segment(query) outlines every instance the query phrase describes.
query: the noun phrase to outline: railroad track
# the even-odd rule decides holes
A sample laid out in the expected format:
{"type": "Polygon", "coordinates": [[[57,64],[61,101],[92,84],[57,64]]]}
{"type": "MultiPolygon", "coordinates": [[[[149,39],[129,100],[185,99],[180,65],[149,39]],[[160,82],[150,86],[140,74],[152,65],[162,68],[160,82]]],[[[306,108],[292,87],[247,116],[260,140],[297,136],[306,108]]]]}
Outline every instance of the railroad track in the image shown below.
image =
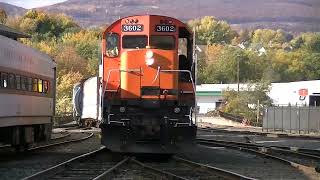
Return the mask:
{"type": "Polygon", "coordinates": [[[52,140],[56,140],[65,138],[71,136],[71,133],[66,133],[63,135],[58,137],[52,138],[50,139],[52,140]]]}
{"type": "Polygon", "coordinates": [[[1,145],[0,148],[1,149],[8,148],[12,146],[10,145],[1,145]]]}
{"type": "Polygon", "coordinates": [[[48,148],[50,147],[62,145],[71,143],[80,142],[88,139],[94,136],[94,133],[87,133],[89,134],[85,137],[78,139],[67,140],[65,141],[53,143],[48,144],[34,147],[32,147],[26,150],[28,151],[32,151],[48,148]]]}
{"type": "Polygon", "coordinates": [[[256,132],[244,130],[242,131],[232,130],[228,130],[216,128],[212,128],[198,127],[198,130],[201,131],[209,132],[214,133],[214,132],[230,134],[237,134],[248,135],[265,136],[271,136],[269,135],[276,136],[282,138],[299,139],[317,140],[320,140],[320,137],[311,136],[305,135],[289,135],[285,133],[281,133],[263,132],[256,132]]]}
{"type": "Polygon", "coordinates": [[[262,155],[262,156],[278,160],[282,162],[287,163],[295,167],[310,168],[314,170],[318,170],[320,163],[320,157],[313,154],[318,154],[317,150],[310,150],[303,149],[306,151],[304,152],[299,151],[295,150],[291,150],[291,149],[287,147],[271,146],[265,146],[254,144],[248,143],[244,143],[229,141],[202,139],[197,138],[197,142],[198,144],[208,146],[218,146],[230,148],[262,155]],[[308,151],[310,153],[305,153],[308,151]]]}
{"type": "Polygon", "coordinates": [[[174,157],[165,162],[150,162],[148,159],[146,164],[138,160],[134,157],[128,157],[118,154],[112,153],[104,148],[82,155],[35,174],[25,178],[25,180],[42,179],[84,179],[92,179],[96,180],[107,179],[172,179],[180,180],[199,179],[216,179],[239,180],[237,179],[253,180],[253,178],[248,177],[225,170],[197,163],[177,157],[174,157]]]}
{"type": "MultiPolygon", "coordinates": [[[[63,135],[55,138],[51,138],[52,141],[54,141],[62,139],[70,136],[71,134],[72,133],[67,133],[63,135]]],[[[5,144],[7,145],[2,145],[1,144],[0,149],[11,148],[11,145],[5,144]]]]}

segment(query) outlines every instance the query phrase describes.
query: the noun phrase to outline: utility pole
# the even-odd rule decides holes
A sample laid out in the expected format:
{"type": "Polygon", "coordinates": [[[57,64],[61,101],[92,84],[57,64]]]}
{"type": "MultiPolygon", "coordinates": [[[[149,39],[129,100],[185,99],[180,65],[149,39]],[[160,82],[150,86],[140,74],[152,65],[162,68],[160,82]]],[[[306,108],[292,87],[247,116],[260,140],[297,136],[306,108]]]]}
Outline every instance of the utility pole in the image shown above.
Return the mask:
{"type": "Polygon", "coordinates": [[[238,55],[237,56],[237,91],[239,95],[240,87],[240,59],[238,55]]]}
{"type": "Polygon", "coordinates": [[[198,59],[197,54],[196,50],[197,52],[196,41],[196,27],[194,27],[193,30],[193,54],[195,70],[195,77],[194,82],[196,86],[197,84],[197,77],[198,73],[197,71],[197,67],[198,61],[197,63],[198,59]]]}
{"type": "MultiPolygon", "coordinates": [[[[195,75],[194,80],[194,85],[195,83],[194,87],[196,88],[197,84],[197,59],[196,44],[196,27],[194,27],[193,30],[193,52],[194,68],[195,75]]],[[[194,110],[195,116],[195,123],[197,126],[197,117],[198,109],[197,102],[196,89],[194,89],[195,97],[195,112],[194,110]]]]}

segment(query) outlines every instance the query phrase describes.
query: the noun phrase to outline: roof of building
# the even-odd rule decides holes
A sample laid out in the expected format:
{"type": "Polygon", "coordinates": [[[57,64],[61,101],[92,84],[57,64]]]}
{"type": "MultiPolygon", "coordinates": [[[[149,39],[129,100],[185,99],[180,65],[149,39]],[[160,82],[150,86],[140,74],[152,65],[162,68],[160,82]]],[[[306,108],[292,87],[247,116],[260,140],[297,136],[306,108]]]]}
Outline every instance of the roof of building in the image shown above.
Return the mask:
{"type": "Polygon", "coordinates": [[[31,38],[31,36],[25,33],[19,31],[15,29],[9,27],[2,24],[0,24],[0,35],[5,36],[9,38],[15,39],[20,38],[31,38]]]}

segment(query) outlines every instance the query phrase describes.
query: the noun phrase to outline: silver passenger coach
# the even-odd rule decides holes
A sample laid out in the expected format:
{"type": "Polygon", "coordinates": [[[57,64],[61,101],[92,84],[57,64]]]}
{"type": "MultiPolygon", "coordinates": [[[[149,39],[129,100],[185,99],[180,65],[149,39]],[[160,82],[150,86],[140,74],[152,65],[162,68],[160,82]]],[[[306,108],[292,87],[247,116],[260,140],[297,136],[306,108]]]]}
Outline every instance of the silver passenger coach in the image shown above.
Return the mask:
{"type": "Polygon", "coordinates": [[[4,144],[10,144],[18,149],[25,148],[29,145],[35,142],[44,141],[50,139],[53,119],[55,108],[55,95],[56,63],[48,56],[17,41],[18,38],[26,38],[29,36],[0,24],[0,111],[0,142],[4,144]]]}

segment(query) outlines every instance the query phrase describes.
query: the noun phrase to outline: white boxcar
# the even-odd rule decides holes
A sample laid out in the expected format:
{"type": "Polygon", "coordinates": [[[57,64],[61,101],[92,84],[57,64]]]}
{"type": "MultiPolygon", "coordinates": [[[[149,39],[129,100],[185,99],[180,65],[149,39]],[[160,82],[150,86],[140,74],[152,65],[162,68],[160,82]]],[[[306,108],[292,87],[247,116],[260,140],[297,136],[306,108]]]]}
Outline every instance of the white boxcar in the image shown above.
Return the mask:
{"type": "Polygon", "coordinates": [[[97,77],[93,77],[78,83],[74,86],[73,95],[73,102],[74,116],[77,122],[80,126],[92,126],[92,123],[96,124],[97,122],[101,120],[101,110],[99,105],[101,101],[101,97],[99,96],[100,92],[100,84],[97,77]]]}
{"type": "Polygon", "coordinates": [[[55,89],[56,63],[48,56],[36,50],[16,41],[0,35],[0,121],[0,142],[9,143],[16,147],[24,147],[32,143],[49,139],[51,135],[51,130],[53,118],[55,110],[55,89]]]}

